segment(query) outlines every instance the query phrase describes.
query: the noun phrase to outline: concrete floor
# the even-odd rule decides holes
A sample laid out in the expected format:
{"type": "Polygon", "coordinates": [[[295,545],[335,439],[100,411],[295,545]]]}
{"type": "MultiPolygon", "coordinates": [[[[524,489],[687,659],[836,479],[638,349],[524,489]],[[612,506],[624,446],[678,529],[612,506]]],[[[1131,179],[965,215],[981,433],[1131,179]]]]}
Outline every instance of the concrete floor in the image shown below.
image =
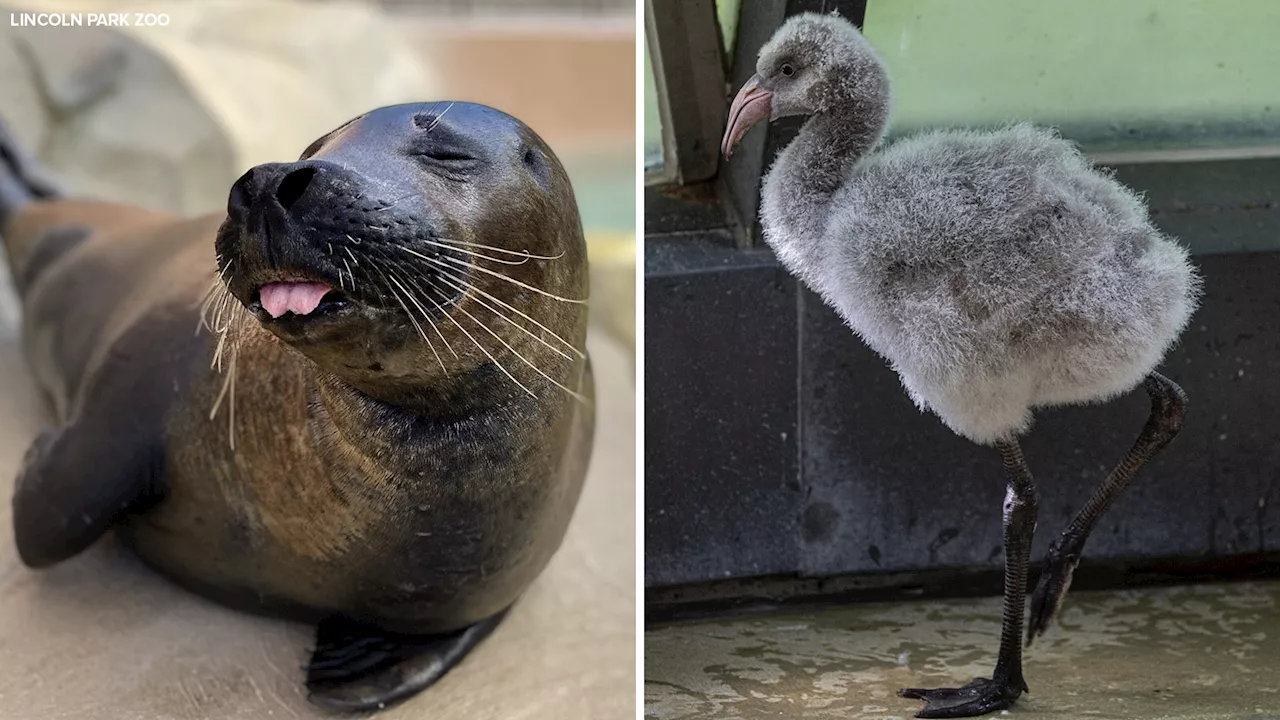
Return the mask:
{"type": "MultiPolygon", "coordinates": [[[[663,720],[788,718],[862,720],[910,718],[924,703],[896,697],[898,687],[951,687],[990,673],[999,638],[1000,599],[977,599],[868,604],[745,618],[684,622],[650,630],[645,637],[645,717],[663,720]]],[[[1186,586],[1072,594],[1066,600],[1059,624],[1028,650],[1025,669],[1030,692],[1007,715],[1057,720],[1140,718],[1144,720],[1259,720],[1280,718],[1280,582],[1186,586]]]]}

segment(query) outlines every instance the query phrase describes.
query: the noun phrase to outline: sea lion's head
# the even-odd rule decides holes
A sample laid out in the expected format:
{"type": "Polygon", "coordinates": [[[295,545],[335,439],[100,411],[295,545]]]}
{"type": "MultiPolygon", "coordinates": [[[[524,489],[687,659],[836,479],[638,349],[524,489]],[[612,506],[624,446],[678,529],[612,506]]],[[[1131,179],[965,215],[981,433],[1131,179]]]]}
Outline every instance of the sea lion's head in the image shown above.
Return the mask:
{"type": "Polygon", "coordinates": [[[355,118],[312,143],[297,162],[260,164],[243,175],[231,189],[226,218],[217,235],[218,267],[227,290],[262,326],[325,369],[371,395],[396,402],[413,402],[427,387],[448,384],[502,386],[502,392],[537,394],[561,383],[570,364],[580,360],[585,326],[586,262],[581,223],[567,174],[550,148],[525,124],[493,108],[458,101],[388,106],[355,118]]]}

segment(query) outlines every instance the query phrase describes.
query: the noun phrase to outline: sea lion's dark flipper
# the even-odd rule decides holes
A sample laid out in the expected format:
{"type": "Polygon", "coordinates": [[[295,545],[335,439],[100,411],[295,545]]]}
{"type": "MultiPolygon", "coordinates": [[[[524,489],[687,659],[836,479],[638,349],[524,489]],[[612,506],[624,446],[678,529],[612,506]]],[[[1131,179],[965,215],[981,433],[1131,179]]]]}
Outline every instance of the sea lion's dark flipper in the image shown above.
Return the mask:
{"type": "Polygon", "coordinates": [[[76,422],[40,433],[28,450],[16,483],[13,499],[13,523],[17,548],[24,564],[34,568],[47,567],[74,556],[91,545],[128,512],[140,509],[159,495],[156,490],[162,467],[159,449],[142,446],[130,451],[128,442],[113,444],[111,436],[93,435],[76,422]]]}
{"type": "Polygon", "coordinates": [[[493,630],[505,615],[504,611],[462,630],[446,635],[404,635],[385,632],[338,616],[321,621],[317,629],[316,648],[307,669],[306,683],[312,702],[328,709],[354,711],[381,708],[414,695],[437,681],[493,630]]]}

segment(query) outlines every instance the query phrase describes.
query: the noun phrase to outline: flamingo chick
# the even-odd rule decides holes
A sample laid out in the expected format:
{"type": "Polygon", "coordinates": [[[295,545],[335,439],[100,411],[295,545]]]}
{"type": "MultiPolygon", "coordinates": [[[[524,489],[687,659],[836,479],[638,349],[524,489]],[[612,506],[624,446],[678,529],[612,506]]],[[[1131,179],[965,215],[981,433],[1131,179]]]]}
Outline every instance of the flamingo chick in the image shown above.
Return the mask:
{"type": "Polygon", "coordinates": [[[1026,643],[1046,630],[1067,591],[1086,539],[1099,518],[1145,463],[1181,430],[1187,399],[1177,384],[1153,370],[1185,327],[1197,303],[1201,283],[1186,250],[1152,226],[1140,197],[1091,165],[1073,146],[1050,131],[1022,124],[991,132],[948,130],[921,134],[876,150],[889,116],[889,80],[882,60],[853,24],[835,15],[802,14],[791,17],[761,50],[756,73],[734,98],[722,150],[727,158],[751,125],[788,116],[809,117],[794,141],[780,153],[763,182],[760,213],[765,239],[785,267],[832,306],[870,347],[888,360],[917,406],[934,412],[955,433],[1000,452],[1008,479],[1004,510],[1004,614],[998,658],[992,675],[956,689],[903,689],[899,694],[928,702],[918,717],[967,717],[1010,707],[1025,689],[1021,653],[1024,602],[1038,494],[1016,438],[1028,430],[1035,407],[1107,401],[1143,383],[1152,400],[1151,416],[1133,447],[1052,545],[1031,601],[1026,643]]]}

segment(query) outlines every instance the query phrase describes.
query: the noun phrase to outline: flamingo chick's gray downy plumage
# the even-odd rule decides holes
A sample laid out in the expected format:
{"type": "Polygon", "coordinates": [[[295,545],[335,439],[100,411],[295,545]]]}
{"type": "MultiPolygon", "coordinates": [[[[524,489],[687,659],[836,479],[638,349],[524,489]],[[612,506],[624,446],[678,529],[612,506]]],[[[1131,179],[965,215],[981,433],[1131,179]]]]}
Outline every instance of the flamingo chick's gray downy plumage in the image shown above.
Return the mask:
{"type": "Polygon", "coordinates": [[[999,448],[1010,478],[1005,508],[1006,608],[1000,655],[994,676],[957,689],[903,691],[929,702],[920,717],[962,717],[1010,706],[1024,689],[1020,657],[1023,599],[1037,494],[1015,438],[1029,428],[1034,407],[1104,401],[1144,383],[1153,400],[1152,417],[1134,447],[1054,545],[1033,598],[1027,641],[1046,629],[1065,593],[1085,540],[1096,520],[1147,459],[1175,435],[1185,414],[1185,395],[1154,369],[1185,327],[1196,305],[1200,283],[1184,249],[1153,227],[1138,196],[1093,166],[1070,144],[1049,131],[1022,124],[994,132],[938,131],[902,140],[874,151],[889,118],[889,81],[881,58],[852,24],[836,15],[800,14],[789,19],[760,51],[756,74],[735,97],[722,149],[727,157],[752,124],[795,115],[810,116],[794,141],[781,152],[763,182],[761,216],[765,239],[786,267],[841,314],[855,332],[890,362],[916,404],[935,413],[958,435],[999,448]]]}

